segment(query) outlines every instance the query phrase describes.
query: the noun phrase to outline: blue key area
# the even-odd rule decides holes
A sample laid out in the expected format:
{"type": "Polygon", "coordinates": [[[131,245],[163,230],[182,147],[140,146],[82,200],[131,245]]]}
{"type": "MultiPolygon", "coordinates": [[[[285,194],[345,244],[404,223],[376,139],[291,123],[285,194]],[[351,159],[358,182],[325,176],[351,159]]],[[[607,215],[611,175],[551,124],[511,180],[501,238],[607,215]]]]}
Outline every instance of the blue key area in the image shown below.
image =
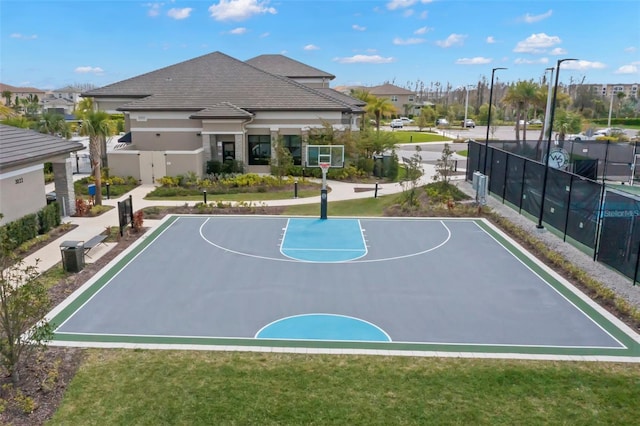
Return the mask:
{"type": "Polygon", "coordinates": [[[281,252],[286,256],[298,260],[314,262],[342,262],[357,259],[366,255],[367,250],[358,219],[312,219],[296,218],[289,220],[281,246],[281,252]]]}
{"type": "Polygon", "coordinates": [[[391,342],[390,337],[380,328],[368,322],[355,318],[346,316],[329,314],[308,314],[285,318],[274,322],[266,326],[256,334],[255,338],[278,339],[315,340],[340,341],[391,342]]]}

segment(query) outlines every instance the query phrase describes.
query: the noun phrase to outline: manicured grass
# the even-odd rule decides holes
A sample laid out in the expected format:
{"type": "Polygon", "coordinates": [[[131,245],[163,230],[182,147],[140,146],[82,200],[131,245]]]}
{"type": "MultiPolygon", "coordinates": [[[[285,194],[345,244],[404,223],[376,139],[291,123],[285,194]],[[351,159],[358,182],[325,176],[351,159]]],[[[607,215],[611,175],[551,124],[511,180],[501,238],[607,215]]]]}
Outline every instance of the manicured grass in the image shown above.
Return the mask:
{"type": "Polygon", "coordinates": [[[423,132],[407,131],[398,130],[393,132],[398,143],[414,143],[435,142],[439,142],[450,141],[453,139],[434,133],[427,132],[423,132]]]}
{"type": "MultiPolygon", "coordinates": [[[[294,198],[294,190],[289,191],[257,192],[234,193],[226,194],[207,194],[207,202],[218,201],[252,201],[275,200],[287,199],[294,198]]],[[[151,200],[162,200],[185,201],[203,201],[203,194],[198,195],[189,195],[170,197],[158,197],[148,196],[144,199],[151,200]]],[[[300,190],[297,197],[301,198],[314,197],[319,195],[321,189],[300,190]]]]}
{"type": "Polygon", "coordinates": [[[61,407],[49,425],[113,425],[122,424],[151,425],[223,424],[228,425],[319,424],[380,425],[418,424],[503,425],[524,424],[636,424],[640,414],[640,366],[633,364],[592,363],[367,356],[158,351],[114,350],[89,350],[88,357],[68,389],[61,407]]]}
{"type": "MultiPolygon", "coordinates": [[[[342,216],[375,217],[382,216],[384,208],[397,203],[399,195],[395,194],[374,198],[374,192],[370,191],[370,197],[366,198],[340,201],[330,202],[331,197],[330,192],[328,198],[329,200],[327,208],[328,214],[332,216],[342,216]]],[[[282,215],[298,216],[299,215],[307,215],[311,216],[320,214],[320,203],[315,204],[311,204],[287,206],[282,215]]],[[[385,185],[381,185],[383,189],[385,185]]]]}

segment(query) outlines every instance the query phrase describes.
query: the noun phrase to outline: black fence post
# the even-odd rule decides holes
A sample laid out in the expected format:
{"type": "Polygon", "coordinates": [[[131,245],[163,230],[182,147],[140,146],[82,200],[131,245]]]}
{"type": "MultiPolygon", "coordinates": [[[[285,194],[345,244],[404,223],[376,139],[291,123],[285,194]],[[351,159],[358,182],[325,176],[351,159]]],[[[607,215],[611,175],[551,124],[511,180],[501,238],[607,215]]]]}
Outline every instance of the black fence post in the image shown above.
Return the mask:
{"type": "Polygon", "coordinates": [[[570,177],[569,194],[566,212],[565,219],[565,224],[563,232],[563,242],[566,242],[567,231],[568,227],[569,214],[571,210],[571,198],[573,186],[573,181],[574,177],[572,174],[570,177]]]}
{"type": "Polygon", "coordinates": [[[378,184],[379,184],[377,180],[375,184],[374,198],[377,198],[378,192],[378,184]]]}
{"type": "Polygon", "coordinates": [[[203,201],[206,206],[207,203],[207,193],[206,189],[203,189],[203,201]]]}

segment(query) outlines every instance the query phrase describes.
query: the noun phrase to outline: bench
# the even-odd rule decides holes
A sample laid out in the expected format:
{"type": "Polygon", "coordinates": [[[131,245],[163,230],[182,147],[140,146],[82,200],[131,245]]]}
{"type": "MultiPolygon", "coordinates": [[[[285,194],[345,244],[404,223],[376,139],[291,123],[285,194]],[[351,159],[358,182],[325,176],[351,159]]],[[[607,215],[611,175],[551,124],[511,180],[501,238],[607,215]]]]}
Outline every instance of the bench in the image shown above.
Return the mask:
{"type": "Polygon", "coordinates": [[[92,257],[88,254],[90,250],[91,250],[100,244],[105,244],[104,241],[108,236],[103,234],[100,234],[93,237],[87,241],[83,243],[84,250],[84,254],[89,257],[92,257]]]}

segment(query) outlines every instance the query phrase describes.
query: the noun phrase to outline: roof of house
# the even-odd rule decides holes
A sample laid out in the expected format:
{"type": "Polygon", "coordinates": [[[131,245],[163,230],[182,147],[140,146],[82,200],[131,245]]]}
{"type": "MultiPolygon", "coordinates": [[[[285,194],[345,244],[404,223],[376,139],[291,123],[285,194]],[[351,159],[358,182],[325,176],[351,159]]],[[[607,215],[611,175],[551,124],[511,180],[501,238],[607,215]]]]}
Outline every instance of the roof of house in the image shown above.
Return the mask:
{"type": "Polygon", "coordinates": [[[138,98],[118,109],[125,111],[169,110],[198,111],[226,103],[250,112],[262,110],[321,110],[348,111],[352,109],[351,105],[287,78],[270,73],[218,51],[100,88],[88,91],[83,96],[99,98],[112,97],[138,98]]]}
{"type": "Polygon", "coordinates": [[[46,91],[44,90],[39,89],[31,87],[19,87],[8,85],[9,84],[0,83],[0,91],[5,92],[3,91],[8,91],[14,93],[46,93],[46,91]]]}
{"type": "Polygon", "coordinates": [[[387,83],[385,84],[368,88],[364,88],[371,94],[378,96],[395,95],[409,95],[414,94],[414,92],[394,85],[387,83]]]}
{"type": "Polygon", "coordinates": [[[295,60],[279,54],[264,54],[245,61],[245,62],[270,73],[291,78],[316,78],[335,79],[334,75],[328,73],[295,60]]]}
{"type": "Polygon", "coordinates": [[[0,169],[12,166],[40,163],[48,161],[53,157],[66,154],[84,149],[83,144],[71,141],[51,135],[39,133],[32,130],[19,128],[2,124],[0,124],[0,169]]]}

